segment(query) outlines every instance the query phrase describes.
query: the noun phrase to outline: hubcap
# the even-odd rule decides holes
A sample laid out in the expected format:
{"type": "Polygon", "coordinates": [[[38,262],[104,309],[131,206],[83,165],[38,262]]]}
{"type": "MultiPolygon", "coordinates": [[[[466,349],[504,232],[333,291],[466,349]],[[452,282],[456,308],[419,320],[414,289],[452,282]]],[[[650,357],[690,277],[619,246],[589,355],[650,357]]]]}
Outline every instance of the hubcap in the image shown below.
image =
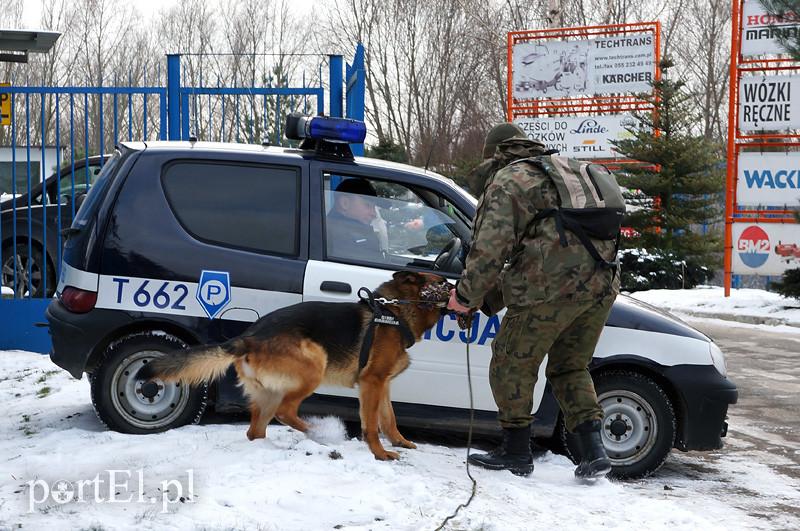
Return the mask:
{"type": "Polygon", "coordinates": [[[629,465],[638,461],[649,452],[655,443],[658,432],[658,426],[654,411],[648,402],[642,397],[634,392],[622,390],[615,390],[599,395],[598,400],[604,411],[602,435],[603,442],[609,456],[615,466],[629,465]]]}
{"type": "Polygon", "coordinates": [[[38,263],[34,260],[30,260],[27,255],[15,254],[12,256],[8,256],[4,261],[2,267],[2,285],[9,286],[13,286],[14,292],[16,297],[23,297],[31,293],[37,293],[42,279],[42,272],[38,263]],[[29,274],[29,266],[30,268],[30,277],[29,274]]]}
{"type": "Polygon", "coordinates": [[[166,383],[158,379],[146,381],[134,378],[137,373],[146,363],[164,354],[157,351],[140,351],[129,356],[119,364],[112,377],[111,396],[115,408],[126,421],[137,427],[151,430],[166,426],[183,412],[189,397],[188,386],[172,383],[166,383]]]}

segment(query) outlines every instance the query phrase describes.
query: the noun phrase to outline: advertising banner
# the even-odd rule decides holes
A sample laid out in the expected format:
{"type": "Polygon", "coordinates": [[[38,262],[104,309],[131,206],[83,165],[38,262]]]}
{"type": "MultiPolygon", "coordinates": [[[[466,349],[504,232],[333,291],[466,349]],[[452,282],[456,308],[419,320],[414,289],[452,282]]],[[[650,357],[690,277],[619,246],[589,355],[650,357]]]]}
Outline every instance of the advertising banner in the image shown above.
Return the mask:
{"type": "Polygon", "coordinates": [[[584,159],[593,158],[620,158],[619,154],[614,150],[609,140],[618,140],[630,137],[631,133],[625,128],[634,126],[636,122],[630,115],[609,115],[591,117],[518,117],[514,121],[528,134],[529,138],[544,142],[548,149],[556,149],[564,156],[584,159]]]}
{"type": "Polygon", "coordinates": [[[738,119],[739,129],[743,131],[800,129],[800,76],[795,75],[742,76],[739,89],[739,112],[738,119]]]}
{"type": "Polygon", "coordinates": [[[769,14],[758,0],[747,0],[744,4],[742,14],[741,52],[743,56],[771,55],[788,53],[780,44],[779,37],[783,36],[791,42],[797,38],[800,27],[800,16],[793,12],[786,12],[778,16],[769,14]]]}
{"type": "Polygon", "coordinates": [[[757,275],[782,275],[785,270],[800,267],[800,224],[757,223],[734,223],[732,228],[733,236],[733,252],[732,269],[734,274],[757,275]]]}
{"type": "Polygon", "coordinates": [[[525,99],[558,96],[575,96],[596,94],[650,92],[655,70],[655,37],[651,34],[604,37],[586,40],[525,42],[514,44],[512,52],[513,76],[513,96],[517,99],[525,99]]]}
{"type": "Polygon", "coordinates": [[[800,207],[800,152],[769,153],[744,152],[739,154],[738,163],[737,186],[737,194],[736,199],[738,205],[784,207],[793,208],[800,207]]]}

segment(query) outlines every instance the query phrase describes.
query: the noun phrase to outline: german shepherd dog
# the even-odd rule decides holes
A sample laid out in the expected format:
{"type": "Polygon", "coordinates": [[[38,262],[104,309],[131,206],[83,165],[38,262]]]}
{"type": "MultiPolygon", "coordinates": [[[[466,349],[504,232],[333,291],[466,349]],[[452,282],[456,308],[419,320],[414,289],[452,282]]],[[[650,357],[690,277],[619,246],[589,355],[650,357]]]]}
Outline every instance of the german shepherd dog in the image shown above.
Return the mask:
{"type": "MultiPolygon", "coordinates": [[[[363,437],[377,460],[398,459],[398,453],[386,450],[379,441],[378,427],[394,446],[416,448],[398,430],[389,392],[390,380],[405,370],[410,363],[399,328],[377,322],[367,364],[359,371],[359,360],[362,343],[374,314],[366,303],[304,302],[277,310],[259,319],[241,335],[222,344],[192,347],[154,360],[141,368],[136,377],[143,380],[159,379],[166,382],[180,382],[192,385],[219,379],[232,363],[250,404],[251,419],[247,437],[252,440],[266,437],[266,427],[274,417],[286,425],[303,432],[308,431],[308,425],[298,417],[298,406],[322,383],[352,387],[359,385],[360,418],[363,437]]],[[[401,271],[374,291],[376,297],[420,301],[421,291],[447,293],[449,286],[444,278],[435,274],[401,271]]],[[[391,306],[393,312],[407,324],[417,342],[438,320],[444,311],[431,304],[413,303],[391,306]]]]}

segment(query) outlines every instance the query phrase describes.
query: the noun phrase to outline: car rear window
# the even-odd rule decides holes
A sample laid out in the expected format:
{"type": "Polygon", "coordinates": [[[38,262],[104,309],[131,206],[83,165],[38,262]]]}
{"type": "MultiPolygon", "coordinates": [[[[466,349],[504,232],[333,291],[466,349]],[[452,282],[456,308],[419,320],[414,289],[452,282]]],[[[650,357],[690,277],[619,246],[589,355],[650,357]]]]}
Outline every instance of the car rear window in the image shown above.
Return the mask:
{"type": "Polygon", "coordinates": [[[296,256],[299,250],[299,219],[300,173],[298,168],[232,163],[187,161],[171,163],[162,174],[162,184],[169,203],[176,217],[187,232],[197,239],[218,245],[279,255],[296,256]]]}
{"type": "Polygon", "coordinates": [[[96,180],[89,188],[88,194],[84,202],[81,206],[73,222],[72,228],[84,228],[94,216],[111,181],[111,177],[115,172],[121,159],[121,152],[115,151],[114,155],[105,162],[96,180]]]}

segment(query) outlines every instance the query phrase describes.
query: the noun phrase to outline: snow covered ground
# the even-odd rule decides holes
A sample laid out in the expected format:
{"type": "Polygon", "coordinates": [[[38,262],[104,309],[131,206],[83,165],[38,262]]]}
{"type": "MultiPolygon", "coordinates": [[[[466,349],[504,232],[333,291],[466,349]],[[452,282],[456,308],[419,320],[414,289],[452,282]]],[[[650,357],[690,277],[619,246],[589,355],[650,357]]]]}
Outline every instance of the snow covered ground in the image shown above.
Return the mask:
{"type": "Polygon", "coordinates": [[[780,325],[800,328],[800,301],[783,297],[778,294],[758,289],[743,289],[731,290],[731,296],[726,298],[722,287],[702,286],[694,289],[676,290],[651,290],[632,293],[632,297],[678,314],[734,320],[738,320],[745,323],[775,325],[780,329],[780,325]]]}
{"type": "MultiPolygon", "coordinates": [[[[0,400],[5,412],[0,419],[0,529],[259,529],[432,530],[468,496],[470,484],[464,470],[465,449],[422,443],[417,450],[402,450],[399,462],[376,462],[363,442],[347,438],[341,422],[332,418],[315,420],[314,441],[284,426],[270,425],[267,440],[247,442],[244,423],[206,424],[148,436],[125,435],[105,430],[92,411],[87,380],[76,381],[50,363],[46,356],[18,351],[0,352],[0,400]]],[[[508,473],[472,470],[479,484],[476,500],[451,523],[447,529],[496,530],[537,529],[606,529],[633,530],[790,529],[797,523],[767,509],[764,519],[758,517],[759,507],[798,506],[798,482],[776,473],[762,461],[725,450],[708,454],[674,454],[656,477],[634,482],[601,481],[591,486],[575,482],[568,459],[548,453],[538,458],[533,476],[521,479],[508,473]]],[[[747,448],[747,442],[728,437],[729,449],[747,448]]]]}

